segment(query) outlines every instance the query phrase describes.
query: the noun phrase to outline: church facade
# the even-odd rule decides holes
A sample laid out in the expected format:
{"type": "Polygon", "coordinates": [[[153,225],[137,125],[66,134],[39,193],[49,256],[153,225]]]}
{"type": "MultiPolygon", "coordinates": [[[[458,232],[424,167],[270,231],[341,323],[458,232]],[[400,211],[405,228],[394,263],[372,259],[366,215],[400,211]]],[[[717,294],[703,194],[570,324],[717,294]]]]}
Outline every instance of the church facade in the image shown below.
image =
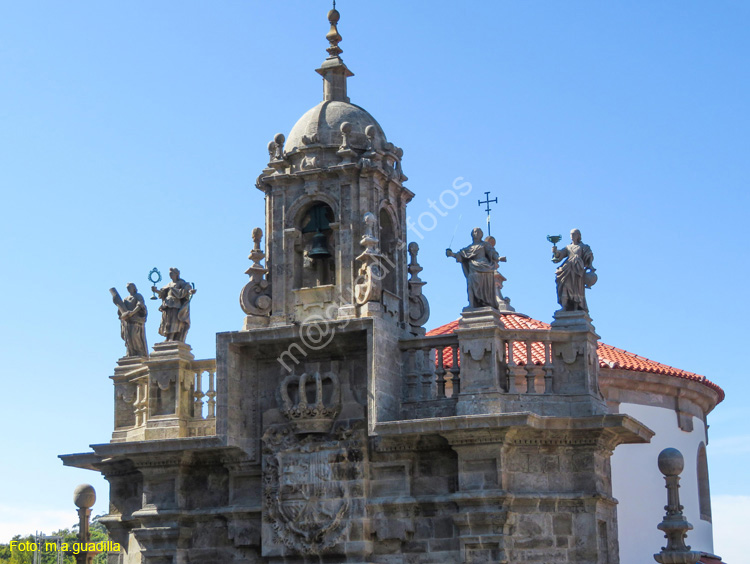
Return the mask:
{"type": "MultiPolygon", "coordinates": [[[[309,563],[574,562],[581,564],[629,563],[622,556],[626,540],[618,527],[617,474],[629,471],[611,460],[623,449],[646,449],[654,434],[646,407],[673,411],[679,429],[705,435],[705,416],[721,399],[720,390],[702,381],[627,367],[632,358],[603,348],[585,309],[560,309],[551,325],[535,324],[492,299],[483,267],[467,267],[467,283],[477,299],[453,326],[426,334],[430,306],[422,290],[417,246],[407,242],[406,209],[413,196],[401,166],[403,150],[389,141],[377,121],[347,97],[347,80],[353,75],[340,57],[337,10],[329,11],[328,56],[318,70],[324,85],[323,101],[304,114],[287,135],[277,134],[268,144],[269,162],[255,183],[265,197],[266,229],[254,229],[249,280],[239,296],[245,318],[241,329],[217,334],[216,359],[195,360],[187,343],[190,290],[178,276],[161,291],[167,339],[146,356],[123,356],[114,371],[115,426],[110,444],[93,445],[93,452],[62,456],[64,464],[102,472],[110,485],[110,510],[102,521],[123,550],[108,557],[113,564],[309,563]]],[[[492,246],[478,239],[476,251],[494,258],[492,246]]],[[[659,542],[646,548],[650,555],[659,550],[659,542]]],[[[644,520],[656,524],[659,512],[644,520]]]]}

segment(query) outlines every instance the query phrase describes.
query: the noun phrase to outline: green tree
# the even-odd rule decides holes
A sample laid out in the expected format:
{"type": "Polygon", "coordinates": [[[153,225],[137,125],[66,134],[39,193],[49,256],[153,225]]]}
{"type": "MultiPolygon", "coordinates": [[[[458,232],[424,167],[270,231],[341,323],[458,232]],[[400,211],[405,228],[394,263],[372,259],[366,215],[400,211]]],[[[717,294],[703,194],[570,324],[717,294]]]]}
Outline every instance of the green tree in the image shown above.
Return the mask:
{"type": "MultiPolygon", "coordinates": [[[[0,545],[0,564],[33,564],[34,552],[28,551],[11,550],[9,545],[0,545]]],[[[108,542],[109,537],[105,527],[99,520],[101,516],[97,516],[92,519],[90,530],[90,543],[108,542]]],[[[50,536],[61,536],[63,543],[67,543],[69,547],[78,542],[78,524],[69,529],[63,529],[53,532],[50,536]]],[[[57,564],[57,551],[44,551],[44,544],[42,541],[40,548],[41,564],[57,564]]],[[[15,535],[12,540],[21,542],[25,541],[34,542],[34,535],[23,536],[15,535]]],[[[107,552],[95,556],[94,564],[106,564],[107,558],[107,552]]],[[[63,564],[75,564],[75,555],[71,552],[64,555],[63,564]]]]}
{"type": "MultiPolygon", "coordinates": [[[[33,552],[29,551],[12,550],[10,554],[9,564],[33,564],[33,552]]],[[[25,537],[21,537],[21,535],[15,535],[12,540],[21,542],[26,541],[34,542],[34,538],[31,534],[25,537]]]]}

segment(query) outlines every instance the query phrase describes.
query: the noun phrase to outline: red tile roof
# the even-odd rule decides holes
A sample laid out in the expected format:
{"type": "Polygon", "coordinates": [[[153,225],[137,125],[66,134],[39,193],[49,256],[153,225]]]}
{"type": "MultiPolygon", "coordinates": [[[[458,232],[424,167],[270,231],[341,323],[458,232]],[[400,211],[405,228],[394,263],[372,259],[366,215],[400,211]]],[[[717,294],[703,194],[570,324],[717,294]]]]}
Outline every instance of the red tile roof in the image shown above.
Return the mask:
{"type": "MultiPolygon", "coordinates": [[[[719,402],[723,401],[725,394],[720,387],[703,376],[656,362],[630,352],[599,342],[598,351],[600,366],[606,368],[660,374],[696,381],[716,391],[719,396],[719,402]]],[[[535,329],[550,330],[549,324],[518,314],[503,314],[502,319],[506,328],[521,330],[535,329]]],[[[449,334],[453,333],[459,325],[457,320],[427,332],[427,336],[433,336],[449,334]]],[[[533,343],[532,348],[532,363],[541,366],[545,361],[542,343],[533,343]]],[[[518,365],[526,364],[526,350],[523,343],[514,343],[513,357],[518,365]]],[[[447,368],[453,365],[453,355],[451,347],[446,347],[443,351],[444,366],[447,368]]]]}
{"type": "Polygon", "coordinates": [[[723,562],[720,558],[718,559],[704,554],[701,558],[698,564],[723,564],[723,562]]]}

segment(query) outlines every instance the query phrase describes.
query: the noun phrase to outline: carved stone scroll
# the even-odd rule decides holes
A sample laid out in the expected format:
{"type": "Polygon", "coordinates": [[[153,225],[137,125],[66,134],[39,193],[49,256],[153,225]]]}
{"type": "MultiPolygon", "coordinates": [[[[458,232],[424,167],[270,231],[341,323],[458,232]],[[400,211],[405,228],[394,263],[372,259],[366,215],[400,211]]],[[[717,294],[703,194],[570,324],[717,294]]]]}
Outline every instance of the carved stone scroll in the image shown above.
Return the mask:
{"type": "Polygon", "coordinates": [[[362,263],[359,269],[354,291],[356,303],[360,305],[370,302],[381,302],[383,271],[381,264],[383,259],[378,247],[379,242],[374,233],[374,228],[376,220],[374,215],[368,212],[364,216],[365,233],[360,243],[366,250],[356,258],[362,263]]]}
{"type": "Polygon", "coordinates": [[[419,278],[419,273],[424,269],[417,263],[417,256],[419,249],[417,242],[413,242],[408,245],[408,252],[410,256],[410,262],[408,266],[408,270],[410,277],[408,282],[409,296],[409,322],[411,326],[411,332],[414,334],[424,334],[424,324],[428,321],[430,314],[429,302],[422,292],[422,288],[426,283],[419,278]]]}
{"type": "Polygon", "coordinates": [[[249,282],[245,285],[240,295],[240,304],[244,312],[249,316],[265,317],[270,314],[272,303],[271,290],[271,286],[266,277],[268,270],[260,262],[265,258],[265,254],[260,247],[260,243],[263,234],[261,228],[255,228],[252,233],[252,237],[254,242],[254,247],[248,258],[254,262],[246,272],[250,278],[249,282]]]}

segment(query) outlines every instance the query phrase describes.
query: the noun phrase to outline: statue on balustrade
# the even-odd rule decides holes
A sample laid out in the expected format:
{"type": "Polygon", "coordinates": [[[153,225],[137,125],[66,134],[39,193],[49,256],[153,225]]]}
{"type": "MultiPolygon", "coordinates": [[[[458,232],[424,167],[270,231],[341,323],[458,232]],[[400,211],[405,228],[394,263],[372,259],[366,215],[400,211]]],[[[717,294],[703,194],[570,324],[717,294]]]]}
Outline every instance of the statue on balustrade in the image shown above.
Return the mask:
{"type": "Polygon", "coordinates": [[[471,233],[472,239],[472,244],[455,253],[450,249],[446,249],[446,256],[455,258],[461,264],[467,283],[467,290],[470,308],[492,307],[497,309],[498,305],[495,289],[495,273],[500,262],[505,262],[506,258],[500,256],[490,242],[482,240],[484,234],[480,228],[474,228],[471,233]]]}
{"type": "Polygon", "coordinates": [[[593,253],[590,247],[582,242],[580,229],[573,229],[570,233],[572,243],[559,250],[555,244],[552,249],[553,255],[552,262],[557,263],[564,261],[556,271],[557,299],[563,310],[570,311],[588,311],[585,295],[585,288],[591,288],[597,281],[596,269],[592,266],[593,260],[593,253]]]}
{"type": "Polygon", "coordinates": [[[152,290],[158,293],[158,297],[163,301],[159,309],[162,313],[162,318],[158,333],[165,337],[165,342],[174,341],[185,342],[190,325],[190,301],[196,290],[187,282],[180,278],[180,271],[176,268],[170,268],[169,273],[171,282],[159,290],[153,285],[152,290]]]}
{"type": "Polygon", "coordinates": [[[148,351],[145,330],[145,324],[147,317],[147,309],[143,296],[139,293],[135,284],[131,282],[127,284],[128,295],[123,301],[114,287],[109,290],[118,309],[118,313],[121,323],[121,336],[125,343],[128,357],[148,357],[148,351]]]}

